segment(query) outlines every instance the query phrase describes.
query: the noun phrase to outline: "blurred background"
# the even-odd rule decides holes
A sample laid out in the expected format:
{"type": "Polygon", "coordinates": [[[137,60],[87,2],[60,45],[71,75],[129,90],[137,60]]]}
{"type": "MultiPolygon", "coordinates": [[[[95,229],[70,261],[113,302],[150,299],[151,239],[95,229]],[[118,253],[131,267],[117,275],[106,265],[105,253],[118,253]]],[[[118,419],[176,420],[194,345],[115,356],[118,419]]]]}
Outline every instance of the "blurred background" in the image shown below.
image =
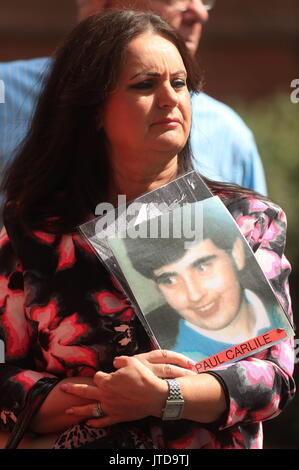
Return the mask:
{"type": "MultiPolygon", "coordinates": [[[[205,92],[233,107],[242,117],[254,133],[266,172],[269,196],[285,209],[289,222],[287,254],[294,268],[290,281],[296,323],[298,324],[299,290],[299,226],[297,214],[299,210],[299,104],[291,102],[291,94],[295,90],[290,86],[293,80],[298,79],[297,89],[299,85],[299,0],[217,0],[216,5],[204,30],[204,35],[200,45],[199,59],[204,71],[205,83],[205,92]]],[[[47,56],[51,54],[65,35],[76,23],[75,1],[71,0],[0,0],[0,61],[7,61],[47,56]]],[[[285,448],[299,448],[299,391],[296,397],[281,416],[265,423],[265,447],[274,449],[285,448]]],[[[297,386],[299,390],[299,374],[297,365],[295,373],[297,386]]],[[[296,96],[299,102],[299,89],[296,96]]],[[[297,354],[299,362],[299,348],[297,354]]]]}

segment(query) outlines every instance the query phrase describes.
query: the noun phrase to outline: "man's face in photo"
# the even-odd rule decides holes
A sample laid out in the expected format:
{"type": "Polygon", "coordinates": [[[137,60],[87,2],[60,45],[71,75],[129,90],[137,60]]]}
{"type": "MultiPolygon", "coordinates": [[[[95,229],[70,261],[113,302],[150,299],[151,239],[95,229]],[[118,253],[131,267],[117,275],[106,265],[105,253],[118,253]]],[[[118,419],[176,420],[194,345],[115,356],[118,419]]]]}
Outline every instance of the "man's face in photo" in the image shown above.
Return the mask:
{"type": "Polygon", "coordinates": [[[219,248],[209,239],[205,239],[200,243],[188,249],[180,259],[154,271],[155,280],[167,303],[189,322],[201,328],[214,331],[222,329],[229,325],[238,315],[243,298],[242,290],[238,277],[238,271],[244,267],[244,252],[242,242],[237,238],[230,252],[219,248]]]}

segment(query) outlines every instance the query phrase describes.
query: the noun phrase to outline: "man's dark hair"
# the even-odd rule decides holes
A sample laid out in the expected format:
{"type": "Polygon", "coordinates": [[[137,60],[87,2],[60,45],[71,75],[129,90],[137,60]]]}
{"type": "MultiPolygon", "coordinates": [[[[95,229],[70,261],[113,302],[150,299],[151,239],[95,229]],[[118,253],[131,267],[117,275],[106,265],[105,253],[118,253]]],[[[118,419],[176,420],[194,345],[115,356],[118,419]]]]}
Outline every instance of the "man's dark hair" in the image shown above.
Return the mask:
{"type": "MultiPolygon", "coordinates": [[[[181,259],[185,254],[188,248],[187,242],[192,241],[185,238],[175,238],[173,235],[173,219],[170,215],[169,220],[169,237],[165,238],[143,238],[139,237],[135,238],[124,238],[124,242],[128,255],[135,270],[147,278],[154,279],[154,271],[164,266],[181,259]]],[[[237,238],[242,236],[238,233],[238,228],[234,226],[234,220],[219,220],[219,218],[204,212],[203,217],[202,240],[209,239],[220,249],[230,252],[237,238]]],[[[144,223],[147,225],[147,233],[150,234],[150,220],[144,223]]]]}

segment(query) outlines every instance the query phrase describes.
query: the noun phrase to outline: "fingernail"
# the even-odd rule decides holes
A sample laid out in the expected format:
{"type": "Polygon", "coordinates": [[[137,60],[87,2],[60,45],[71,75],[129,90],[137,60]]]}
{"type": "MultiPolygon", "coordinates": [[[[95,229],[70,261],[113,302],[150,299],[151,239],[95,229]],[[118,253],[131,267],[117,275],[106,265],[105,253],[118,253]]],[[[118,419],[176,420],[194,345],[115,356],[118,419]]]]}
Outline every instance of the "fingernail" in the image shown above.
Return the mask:
{"type": "Polygon", "coordinates": [[[85,422],[88,426],[95,428],[97,427],[95,426],[92,424],[90,424],[94,421],[91,420],[90,422],[89,420],[85,422]]]}
{"type": "Polygon", "coordinates": [[[66,391],[68,388],[68,384],[63,384],[59,387],[64,391],[66,391]]]}
{"type": "Polygon", "coordinates": [[[194,370],[195,366],[196,363],[192,361],[193,362],[189,361],[188,364],[188,369],[193,370],[194,370]]]}
{"type": "Polygon", "coordinates": [[[67,414],[71,414],[69,415],[74,414],[74,411],[71,407],[70,409],[68,409],[64,412],[67,414]]]}

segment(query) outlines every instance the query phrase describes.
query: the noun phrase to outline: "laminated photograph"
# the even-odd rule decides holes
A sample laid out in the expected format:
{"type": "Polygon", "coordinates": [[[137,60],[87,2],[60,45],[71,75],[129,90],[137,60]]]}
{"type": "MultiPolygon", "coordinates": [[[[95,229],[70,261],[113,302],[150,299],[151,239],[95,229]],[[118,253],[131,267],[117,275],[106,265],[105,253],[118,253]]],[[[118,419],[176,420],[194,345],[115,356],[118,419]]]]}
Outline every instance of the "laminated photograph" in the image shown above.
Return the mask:
{"type": "Polygon", "coordinates": [[[235,361],[263,350],[294,334],[292,327],[254,255],[231,215],[218,197],[211,197],[202,201],[191,202],[136,225],[126,227],[126,229],[108,237],[107,243],[117,263],[119,274],[125,281],[122,286],[133,305],[148,333],[153,336],[157,347],[182,353],[194,361],[198,372],[203,372],[226,363],[235,361]]]}
{"type": "Polygon", "coordinates": [[[126,295],[130,300],[133,307],[141,320],[155,347],[160,347],[142,314],[131,290],[130,286],[127,282],[107,241],[108,237],[129,229],[134,230],[134,227],[142,222],[158,216],[189,203],[202,200],[213,196],[211,191],[198,173],[194,169],[186,174],[172,181],[133,200],[128,202],[124,196],[120,195],[118,198],[118,206],[115,208],[111,203],[102,203],[97,206],[95,218],[79,226],[79,229],[93,249],[100,260],[116,279],[126,295]]]}

